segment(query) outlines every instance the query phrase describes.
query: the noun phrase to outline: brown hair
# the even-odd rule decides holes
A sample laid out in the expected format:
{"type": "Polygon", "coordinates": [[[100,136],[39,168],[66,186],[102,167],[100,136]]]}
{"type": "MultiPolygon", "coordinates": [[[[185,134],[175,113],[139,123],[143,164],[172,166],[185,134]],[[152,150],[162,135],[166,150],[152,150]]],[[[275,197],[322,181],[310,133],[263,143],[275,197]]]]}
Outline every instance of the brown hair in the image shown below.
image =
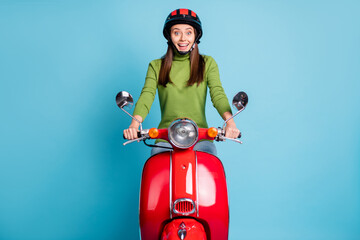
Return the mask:
{"type": "MultiPolygon", "coordinates": [[[[187,86],[191,86],[196,83],[197,87],[204,79],[205,62],[203,56],[199,55],[199,50],[197,44],[195,44],[194,48],[190,53],[190,78],[187,82],[187,86]]],[[[174,54],[174,48],[172,44],[168,44],[168,48],[166,54],[160,59],[162,59],[161,66],[159,74],[159,79],[158,84],[164,86],[165,88],[168,83],[172,83],[169,75],[170,73],[171,68],[174,54]]]]}

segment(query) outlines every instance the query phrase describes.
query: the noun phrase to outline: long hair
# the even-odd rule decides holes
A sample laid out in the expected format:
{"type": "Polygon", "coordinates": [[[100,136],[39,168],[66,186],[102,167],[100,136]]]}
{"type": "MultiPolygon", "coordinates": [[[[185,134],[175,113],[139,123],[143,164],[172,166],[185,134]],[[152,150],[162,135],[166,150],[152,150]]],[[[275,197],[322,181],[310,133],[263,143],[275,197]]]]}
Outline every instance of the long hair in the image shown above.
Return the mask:
{"type": "MultiPolygon", "coordinates": [[[[191,86],[196,83],[197,87],[204,79],[205,62],[203,56],[200,55],[198,47],[196,42],[193,50],[190,53],[190,78],[187,82],[187,86],[191,86]]],[[[168,44],[168,48],[166,54],[160,59],[162,59],[161,66],[159,74],[159,79],[158,84],[164,86],[165,88],[167,84],[172,82],[169,76],[172,64],[174,53],[174,48],[172,44],[168,44]]]]}

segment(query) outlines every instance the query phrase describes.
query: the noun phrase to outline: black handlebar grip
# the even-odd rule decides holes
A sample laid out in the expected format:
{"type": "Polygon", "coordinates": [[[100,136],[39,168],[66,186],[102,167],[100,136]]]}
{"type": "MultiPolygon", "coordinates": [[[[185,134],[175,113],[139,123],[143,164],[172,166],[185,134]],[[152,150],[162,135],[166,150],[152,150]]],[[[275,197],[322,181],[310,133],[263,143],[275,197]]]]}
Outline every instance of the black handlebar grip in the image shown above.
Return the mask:
{"type": "MultiPolygon", "coordinates": [[[[138,138],[142,137],[140,132],[137,132],[137,134],[138,138]]],[[[123,133],[123,139],[126,139],[124,135],[123,133]]]]}
{"type": "Polygon", "coordinates": [[[239,134],[237,138],[241,138],[241,132],[239,132],[239,134]]]}

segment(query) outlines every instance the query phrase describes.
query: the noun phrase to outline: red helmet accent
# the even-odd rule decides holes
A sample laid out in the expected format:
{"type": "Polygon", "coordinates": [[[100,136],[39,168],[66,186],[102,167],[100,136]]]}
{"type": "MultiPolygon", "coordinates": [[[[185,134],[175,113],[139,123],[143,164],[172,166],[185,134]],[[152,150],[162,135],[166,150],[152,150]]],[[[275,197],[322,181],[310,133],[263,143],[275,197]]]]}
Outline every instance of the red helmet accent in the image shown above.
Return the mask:
{"type": "Polygon", "coordinates": [[[202,36],[202,27],[201,22],[197,14],[189,9],[176,9],[169,14],[164,24],[163,33],[164,37],[169,41],[170,41],[170,30],[173,25],[178,24],[188,24],[195,28],[197,33],[196,40],[197,43],[201,42],[199,41],[202,36]]]}
{"type": "Polygon", "coordinates": [[[178,9],[180,10],[180,14],[190,15],[189,14],[189,10],[187,9],[178,9]]]}

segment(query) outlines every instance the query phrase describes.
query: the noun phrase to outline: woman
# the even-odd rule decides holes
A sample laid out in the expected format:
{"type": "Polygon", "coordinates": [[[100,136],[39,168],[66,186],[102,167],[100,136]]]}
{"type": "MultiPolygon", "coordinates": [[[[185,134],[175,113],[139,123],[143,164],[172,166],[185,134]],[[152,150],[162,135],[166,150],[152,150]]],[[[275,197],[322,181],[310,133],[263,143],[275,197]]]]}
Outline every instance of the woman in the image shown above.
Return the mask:
{"type": "MultiPolygon", "coordinates": [[[[161,113],[161,121],[158,128],[168,128],[170,124],[174,119],[181,118],[190,118],[201,128],[208,128],[205,113],[206,94],[208,86],[213,105],[224,120],[232,116],[230,106],[221,84],[217,65],[212,57],[199,54],[198,46],[202,33],[202,28],[200,20],[196,13],[188,9],[177,9],[169,14],[165,22],[163,30],[164,37],[168,40],[168,47],[166,55],[160,59],[153,60],[149,65],[144,86],[134,111],[134,117],[142,122],[148,114],[156,94],[156,90],[158,90],[161,113]]],[[[216,149],[214,144],[209,141],[202,141],[195,145],[194,150],[204,151],[216,155],[216,149]]],[[[128,139],[136,139],[139,126],[138,121],[132,120],[129,128],[124,130],[124,136],[128,139]]],[[[230,120],[226,126],[226,137],[231,138],[236,138],[240,132],[237,128],[234,121],[230,120]]],[[[152,149],[152,155],[167,149],[156,147],[152,149]]],[[[165,146],[172,147],[168,142],[157,142],[157,146],[165,146]]]]}

